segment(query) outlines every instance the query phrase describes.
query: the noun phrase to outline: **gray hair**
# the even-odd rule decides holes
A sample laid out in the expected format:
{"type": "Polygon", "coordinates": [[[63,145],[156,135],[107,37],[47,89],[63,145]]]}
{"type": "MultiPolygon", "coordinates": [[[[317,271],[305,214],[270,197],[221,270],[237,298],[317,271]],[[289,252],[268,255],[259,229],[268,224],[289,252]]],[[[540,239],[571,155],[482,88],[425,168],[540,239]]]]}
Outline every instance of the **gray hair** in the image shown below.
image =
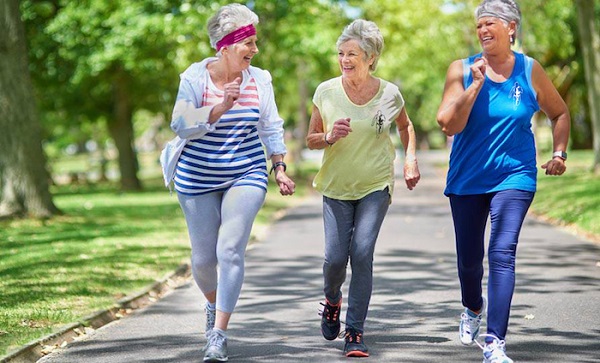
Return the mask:
{"type": "Polygon", "coordinates": [[[222,6],[215,15],[208,20],[207,27],[209,37],[211,46],[216,49],[216,44],[224,37],[228,34],[244,26],[251,24],[256,25],[259,21],[258,17],[255,13],[245,6],[241,4],[234,3],[228,5],[222,6]]]}
{"type": "MultiPolygon", "coordinates": [[[[498,18],[508,24],[513,20],[516,24],[516,30],[518,30],[521,22],[521,12],[517,3],[513,0],[485,0],[475,9],[475,17],[477,20],[483,17],[487,17],[489,16],[498,18]]],[[[514,43],[514,38],[511,36],[511,43],[514,43]]]]}
{"type": "Polygon", "coordinates": [[[380,56],[384,45],[384,39],[378,27],[374,22],[361,19],[357,19],[345,27],[342,33],[335,44],[339,48],[340,45],[350,40],[354,40],[358,41],[360,47],[366,54],[367,59],[374,55],[374,63],[368,68],[372,71],[375,71],[380,56]]]}

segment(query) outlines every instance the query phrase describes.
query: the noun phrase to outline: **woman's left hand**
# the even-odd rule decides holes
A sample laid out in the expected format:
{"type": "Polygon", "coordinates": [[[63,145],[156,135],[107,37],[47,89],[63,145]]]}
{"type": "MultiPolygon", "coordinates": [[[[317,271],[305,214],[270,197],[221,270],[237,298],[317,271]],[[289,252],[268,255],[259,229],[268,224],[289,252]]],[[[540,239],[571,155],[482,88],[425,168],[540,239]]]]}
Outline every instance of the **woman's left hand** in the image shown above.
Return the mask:
{"type": "Polygon", "coordinates": [[[282,171],[277,171],[275,175],[275,178],[280,190],[280,194],[285,196],[288,195],[292,195],[295,191],[295,184],[292,179],[289,178],[284,171],[280,170],[282,171]]]}
{"type": "Polygon", "coordinates": [[[420,179],[420,173],[417,161],[416,159],[411,161],[405,161],[404,166],[404,178],[408,189],[413,190],[416,186],[420,179]]]}
{"type": "Polygon", "coordinates": [[[564,160],[563,160],[559,158],[553,158],[553,159],[549,161],[541,166],[542,169],[545,169],[545,174],[548,175],[559,176],[563,174],[566,170],[566,166],[564,160]]]}

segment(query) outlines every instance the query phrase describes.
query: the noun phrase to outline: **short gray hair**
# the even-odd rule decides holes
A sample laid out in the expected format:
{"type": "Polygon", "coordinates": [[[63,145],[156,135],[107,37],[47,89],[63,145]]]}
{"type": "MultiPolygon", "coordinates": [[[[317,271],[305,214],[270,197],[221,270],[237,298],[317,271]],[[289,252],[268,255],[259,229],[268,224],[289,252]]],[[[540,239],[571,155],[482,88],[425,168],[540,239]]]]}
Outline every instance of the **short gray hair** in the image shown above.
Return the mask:
{"type": "MultiPolygon", "coordinates": [[[[519,29],[521,21],[521,11],[515,0],[485,0],[475,9],[475,17],[478,21],[479,18],[489,16],[498,18],[502,20],[507,24],[513,21],[517,24],[515,31],[519,29]]],[[[514,39],[510,42],[514,43],[514,39]]]]}
{"type": "Polygon", "coordinates": [[[383,49],[384,43],[383,37],[378,27],[374,22],[361,19],[357,19],[345,27],[342,33],[335,44],[339,48],[340,45],[350,40],[354,40],[358,41],[360,47],[366,54],[368,59],[369,58],[374,55],[374,63],[368,68],[372,71],[376,71],[377,63],[383,49]]]}
{"type": "Polygon", "coordinates": [[[211,46],[216,49],[218,42],[228,34],[244,26],[251,24],[256,25],[259,21],[258,17],[255,13],[245,6],[241,4],[233,3],[221,7],[216,14],[209,19],[207,24],[207,28],[211,46]]]}

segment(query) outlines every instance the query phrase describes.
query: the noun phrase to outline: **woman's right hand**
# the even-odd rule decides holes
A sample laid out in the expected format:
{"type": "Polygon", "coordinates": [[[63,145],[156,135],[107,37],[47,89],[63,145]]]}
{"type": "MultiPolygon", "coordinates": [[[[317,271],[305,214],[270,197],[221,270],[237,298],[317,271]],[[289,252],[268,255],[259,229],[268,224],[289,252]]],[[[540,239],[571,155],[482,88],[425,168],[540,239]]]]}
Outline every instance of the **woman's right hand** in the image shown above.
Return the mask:
{"type": "Polygon", "coordinates": [[[470,68],[472,75],[473,79],[473,83],[482,84],[485,80],[485,78],[487,62],[484,58],[479,58],[474,61],[470,68]]]}
{"type": "Polygon", "coordinates": [[[241,79],[242,78],[238,77],[232,82],[224,84],[224,89],[223,106],[228,110],[232,108],[235,102],[240,96],[240,89],[241,79]]]}
{"type": "Polygon", "coordinates": [[[343,118],[335,121],[327,139],[331,143],[336,143],[339,139],[347,137],[352,130],[350,126],[350,118],[343,118]]]}

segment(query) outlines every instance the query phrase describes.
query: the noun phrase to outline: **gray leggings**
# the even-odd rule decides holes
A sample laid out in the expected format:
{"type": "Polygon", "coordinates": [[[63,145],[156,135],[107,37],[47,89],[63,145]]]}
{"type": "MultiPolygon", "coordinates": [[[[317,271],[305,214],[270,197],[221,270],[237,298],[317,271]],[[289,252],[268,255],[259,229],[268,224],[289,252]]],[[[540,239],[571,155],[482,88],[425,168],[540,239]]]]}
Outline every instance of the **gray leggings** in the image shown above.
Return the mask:
{"type": "Polygon", "coordinates": [[[185,216],[191,243],[191,259],[193,276],[202,293],[207,294],[217,290],[216,308],[227,313],[232,313],[239,297],[244,277],[244,255],[254,220],[265,199],[266,192],[262,189],[252,186],[235,186],[224,192],[215,192],[197,196],[178,195],[179,202],[185,216]]]}

